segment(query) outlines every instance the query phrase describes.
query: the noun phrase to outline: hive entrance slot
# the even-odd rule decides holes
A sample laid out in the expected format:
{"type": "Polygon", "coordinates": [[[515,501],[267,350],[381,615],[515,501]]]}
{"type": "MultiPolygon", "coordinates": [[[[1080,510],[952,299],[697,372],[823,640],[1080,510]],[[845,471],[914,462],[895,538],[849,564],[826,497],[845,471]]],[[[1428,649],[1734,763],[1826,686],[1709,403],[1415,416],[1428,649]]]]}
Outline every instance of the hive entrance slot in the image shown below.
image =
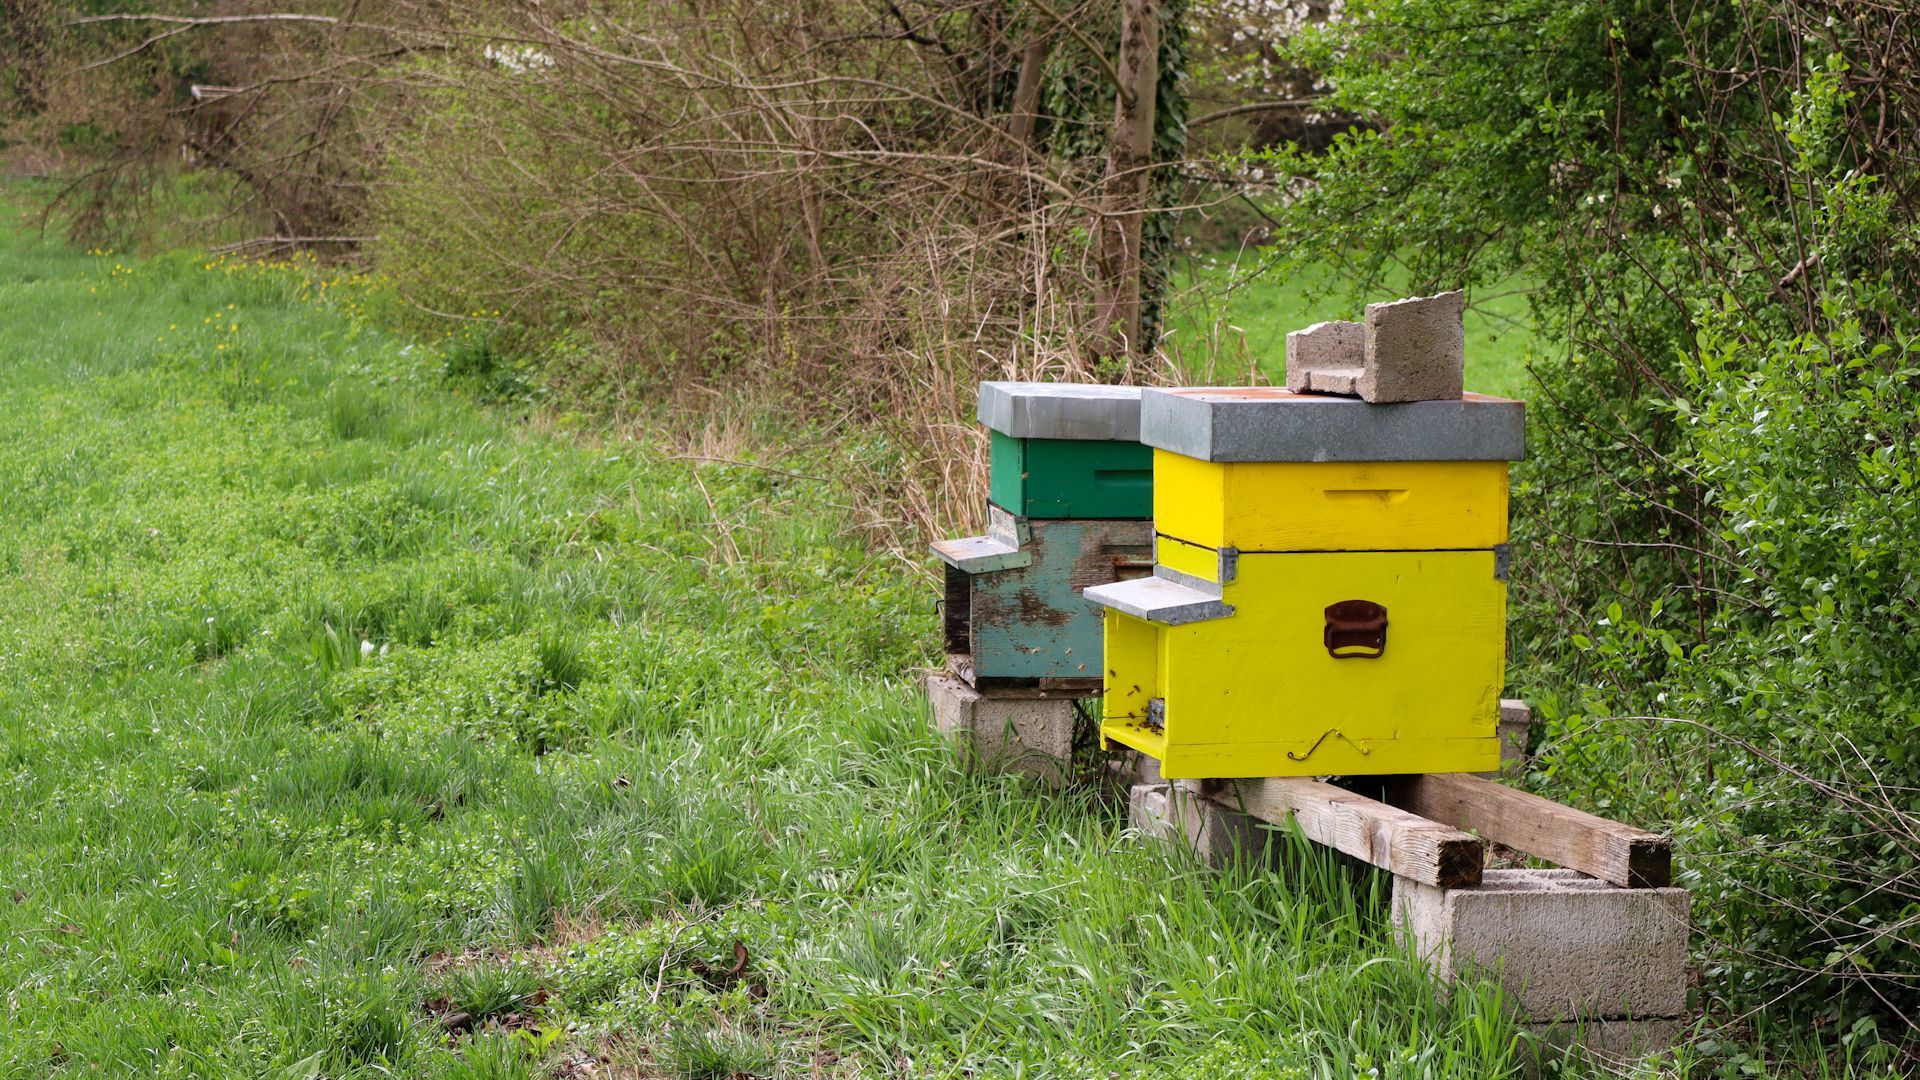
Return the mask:
{"type": "Polygon", "coordinates": [[[1393,505],[1405,501],[1411,493],[1409,489],[1328,489],[1322,492],[1325,498],[1337,502],[1377,502],[1383,505],[1393,505]]]}
{"type": "Polygon", "coordinates": [[[951,655],[964,655],[972,653],[971,626],[971,575],[949,564],[945,568],[945,583],[943,613],[944,648],[951,655]]]}

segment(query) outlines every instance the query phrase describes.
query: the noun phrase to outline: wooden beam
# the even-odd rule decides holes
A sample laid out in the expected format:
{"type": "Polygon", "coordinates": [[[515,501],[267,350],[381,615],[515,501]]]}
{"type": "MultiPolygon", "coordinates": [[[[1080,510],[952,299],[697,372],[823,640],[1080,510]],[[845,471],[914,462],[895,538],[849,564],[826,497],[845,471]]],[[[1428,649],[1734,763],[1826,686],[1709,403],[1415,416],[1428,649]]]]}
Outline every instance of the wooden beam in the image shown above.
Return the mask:
{"type": "Polygon", "coordinates": [[[1248,814],[1274,824],[1296,821],[1306,838],[1407,878],[1443,888],[1480,884],[1484,848],[1480,837],[1305,776],[1209,782],[1203,795],[1223,808],[1248,814]]]}
{"type": "Polygon", "coordinates": [[[1671,841],[1665,836],[1633,828],[1476,776],[1464,774],[1430,774],[1387,778],[1386,802],[1423,817],[1473,831],[1488,840],[1627,888],[1665,887],[1671,883],[1671,841]]]}

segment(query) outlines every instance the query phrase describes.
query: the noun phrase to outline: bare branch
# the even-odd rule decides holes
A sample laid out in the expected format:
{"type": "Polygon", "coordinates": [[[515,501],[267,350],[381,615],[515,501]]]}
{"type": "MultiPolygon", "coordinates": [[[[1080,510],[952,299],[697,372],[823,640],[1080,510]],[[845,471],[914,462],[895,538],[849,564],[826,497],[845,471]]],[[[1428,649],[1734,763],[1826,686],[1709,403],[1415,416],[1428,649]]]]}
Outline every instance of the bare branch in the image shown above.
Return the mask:
{"type": "Polygon", "coordinates": [[[231,254],[258,248],[293,248],[319,244],[358,245],[377,241],[379,237],[375,235],[360,236],[263,236],[215,247],[209,250],[214,254],[231,254]]]}
{"type": "Polygon", "coordinates": [[[264,13],[240,15],[191,17],[146,13],[119,13],[80,17],[59,24],[63,28],[114,22],[149,22],[197,27],[251,23],[313,23],[336,25],[341,22],[337,17],[297,13],[264,13]]]}
{"type": "Polygon", "coordinates": [[[1321,99],[1312,98],[1255,102],[1218,110],[1204,114],[1188,121],[1188,128],[1197,127],[1216,122],[1233,116],[1256,112],[1314,108],[1321,103],[1321,99]]]}

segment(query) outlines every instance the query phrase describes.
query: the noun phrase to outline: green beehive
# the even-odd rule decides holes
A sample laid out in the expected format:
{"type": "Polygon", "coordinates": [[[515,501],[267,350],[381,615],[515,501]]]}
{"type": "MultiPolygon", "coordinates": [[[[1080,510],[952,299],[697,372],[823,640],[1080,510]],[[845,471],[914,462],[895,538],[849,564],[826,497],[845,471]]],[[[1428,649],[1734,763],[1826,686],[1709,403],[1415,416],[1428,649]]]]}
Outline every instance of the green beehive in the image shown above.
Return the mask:
{"type": "Polygon", "coordinates": [[[1078,594],[1088,586],[1146,574],[1152,566],[1152,450],[1139,444],[1139,389],[1131,387],[1034,383],[991,382],[981,385],[979,419],[991,432],[990,488],[987,535],[935,543],[932,548],[947,565],[945,640],[955,669],[977,686],[1042,686],[1089,689],[1099,686],[1102,624],[1100,610],[1078,594]]]}
{"type": "Polygon", "coordinates": [[[1016,437],[995,429],[991,436],[990,501],[1012,513],[1029,518],[1146,519],[1152,516],[1152,448],[1133,441],[1016,437]]]}

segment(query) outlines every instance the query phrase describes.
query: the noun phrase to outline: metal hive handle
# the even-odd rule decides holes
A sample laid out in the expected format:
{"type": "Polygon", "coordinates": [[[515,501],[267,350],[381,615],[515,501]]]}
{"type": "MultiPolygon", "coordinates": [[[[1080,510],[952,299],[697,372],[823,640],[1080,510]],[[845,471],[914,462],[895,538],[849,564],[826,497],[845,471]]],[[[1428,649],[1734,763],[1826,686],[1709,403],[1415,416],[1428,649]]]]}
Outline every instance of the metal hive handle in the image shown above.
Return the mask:
{"type": "Polygon", "coordinates": [[[1339,601],[1325,608],[1324,644],[1330,656],[1336,659],[1379,658],[1385,653],[1388,622],[1386,607],[1375,602],[1359,599],[1339,601]]]}

